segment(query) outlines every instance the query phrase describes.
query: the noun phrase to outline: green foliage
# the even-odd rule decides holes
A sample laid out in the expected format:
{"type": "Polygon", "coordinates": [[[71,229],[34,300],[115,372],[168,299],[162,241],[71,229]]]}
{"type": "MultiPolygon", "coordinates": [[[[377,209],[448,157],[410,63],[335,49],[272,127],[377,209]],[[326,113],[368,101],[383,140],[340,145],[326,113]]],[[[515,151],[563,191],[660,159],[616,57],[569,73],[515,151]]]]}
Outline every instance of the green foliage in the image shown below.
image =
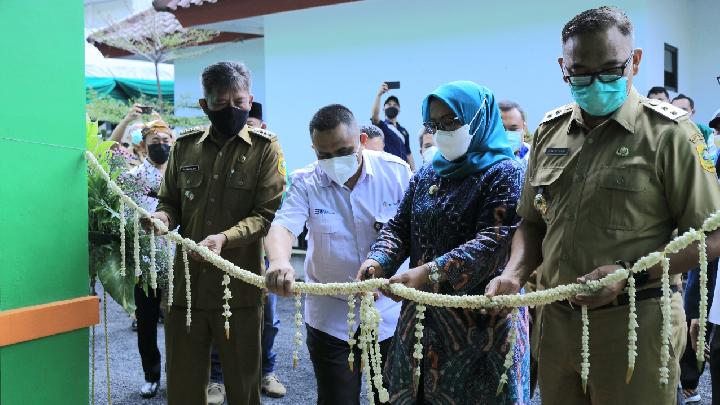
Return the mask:
{"type": "MultiPolygon", "coordinates": [[[[104,121],[116,124],[120,122],[126,115],[131,105],[136,103],[143,105],[152,106],[155,111],[159,111],[160,107],[156,99],[145,98],[143,97],[126,102],[121,101],[110,97],[100,97],[94,92],[90,92],[88,96],[89,101],[86,105],[86,110],[91,118],[100,121],[104,121]]],[[[205,116],[201,117],[180,117],[174,115],[175,109],[180,107],[174,107],[168,104],[164,105],[165,112],[161,118],[172,127],[190,127],[210,124],[205,116]]]]}

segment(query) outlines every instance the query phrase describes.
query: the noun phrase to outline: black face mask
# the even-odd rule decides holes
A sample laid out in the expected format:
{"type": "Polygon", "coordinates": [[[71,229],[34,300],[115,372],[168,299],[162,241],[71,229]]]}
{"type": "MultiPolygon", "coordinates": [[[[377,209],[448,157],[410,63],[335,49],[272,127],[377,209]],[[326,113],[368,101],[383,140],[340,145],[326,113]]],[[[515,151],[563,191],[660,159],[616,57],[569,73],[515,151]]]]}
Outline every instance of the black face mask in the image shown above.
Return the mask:
{"type": "Polygon", "coordinates": [[[392,119],[396,118],[399,113],[399,109],[396,107],[389,107],[385,109],[385,113],[388,118],[392,119]]]}
{"type": "Polygon", "coordinates": [[[168,144],[151,144],[147,146],[148,150],[148,155],[151,160],[155,163],[161,165],[166,163],[169,157],[171,146],[168,144]]]}
{"type": "Polygon", "coordinates": [[[220,137],[227,139],[238,134],[245,125],[250,111],[231,106],[227,106],[223,110],[213,111],[208,110],[207,114],[212,126],[220,137]]]}

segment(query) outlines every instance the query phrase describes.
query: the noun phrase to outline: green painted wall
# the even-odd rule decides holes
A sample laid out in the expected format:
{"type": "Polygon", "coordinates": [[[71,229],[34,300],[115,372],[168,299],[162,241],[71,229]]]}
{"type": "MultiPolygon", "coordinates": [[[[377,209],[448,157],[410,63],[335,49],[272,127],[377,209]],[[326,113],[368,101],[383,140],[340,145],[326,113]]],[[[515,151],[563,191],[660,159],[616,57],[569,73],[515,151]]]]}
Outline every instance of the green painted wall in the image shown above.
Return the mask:
{"type": "MultiPolygon", "coordinates": [[[[0,4],[0,55],[0,183],[0,311],[87,295],[87,208],[85,163],[81,153],[84,146],[84,92],[83,1],[60,2],[49,0],[2,0],[0,4]]],[[[88,331],[84,329],[38,340],[0,348],[0,405],[66,404],[88,403],[88,331]]]]}

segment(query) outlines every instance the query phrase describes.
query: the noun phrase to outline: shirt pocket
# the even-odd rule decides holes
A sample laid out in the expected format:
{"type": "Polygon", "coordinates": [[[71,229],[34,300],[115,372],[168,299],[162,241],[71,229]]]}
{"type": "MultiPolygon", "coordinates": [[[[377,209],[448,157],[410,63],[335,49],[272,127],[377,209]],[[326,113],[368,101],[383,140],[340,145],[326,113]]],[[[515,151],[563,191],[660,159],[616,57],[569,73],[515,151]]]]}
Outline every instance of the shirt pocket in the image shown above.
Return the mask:
{"type": "MultiPolygon", "coordinates": [[[[312,259],[316,261],[327,262],[335,261],[339,254],[347,250],[347,246],[343,246],[343,239],[339,237],[341,233],[341,222],[340,218],[323,218],[311,217],[307,224],[308,230],[313,238],[314,250],[312,254],[312,259]]],[[[319,282],[322,277],[322,274],[318,274],[319,282]]]]}
{"type": "Polygon", "coordinates": [[[203,181],[203,176],[201,172],[180,172],[178,178],[177,188],[181,190],[181,206],[184,210],[182,211],[191,210],[199,205],[199,201],[203,199],[201,188],[203,181]]]}
{"type": "Polygon", "coordinates": [[[593,197],[592,208],[598,214],[588,216],[591,223],[604,228],[616,230],[638,230],[647,219],[645,213],[650,203],[646,194],[650,184],[650,171],[640,167],[624,166],[622,167],[604,167],[600,170],[596,192],[593,197]]]}
{"type": "Polygon", "coordinates": [[[533,207],[538,214],[545,222],[549,224],[553,222],[556,216],[558,209],[558,202],[557,194],[560,190],[557,184],[560,177],[564,171],[565,167],[539,167],[529,181],[532,187],[532,195],[533,207]],[[546,211],[544,214],[540,211],[544,204],[546,211]]]}
{"type": "Polygon", "coordinates": [[[240,215],[245,216],[249,215],[249,210],[254,206],[255,192],[255,188],[254,179],[250,178],[245,171],[238,169],[233,169],[228,174],[225,181],[225,187],[223,199],[223,207],[227,209],[234,214],[234,216],[240,215]]]}

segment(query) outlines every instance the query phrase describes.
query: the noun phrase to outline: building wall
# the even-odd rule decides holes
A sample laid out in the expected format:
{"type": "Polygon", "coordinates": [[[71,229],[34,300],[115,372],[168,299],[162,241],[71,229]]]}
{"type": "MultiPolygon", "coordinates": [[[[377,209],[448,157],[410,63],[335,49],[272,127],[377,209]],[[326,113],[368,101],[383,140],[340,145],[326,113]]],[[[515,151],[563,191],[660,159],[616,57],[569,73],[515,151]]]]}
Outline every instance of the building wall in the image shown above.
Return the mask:
{"type": "Polygon", "coordinates": [[[85,0],[85,29],[98,29],[106,26],[152,7],[152,0],[85,0]]]}
{"type": "MultiPolygon", "coordinates": [[[[720,36],[720,28],[712,17],[720,14],[720,3],[716,0],[628,0],[624,1],[564,0],[549,2],[519,0],[509,3],[446,0],[441,4],[432,0],[364,1],[265,16],[263,47],[248,48],[237,56],[247,60],[256,78],[255,93],[260,94],[259,83],[263,82],[266,117],[270,128],[279,134],[291,171],[313,160],[307,125],[314,112],[323,105],[340,102],[352,109],[360,122],[368,122],[375,94],[382,81],[401,80],[401,89],[390,93],[400,97],[402,110],[398,120],[415,136],[421,125],[421,102],[425,95],[444,82],[461,79],[472,80],[490,87],[499,99],[511,99],[520,103],[527,111],[529,128],[534,129],[546,111],[571,101],[568,87],[564,84],[556,61],[561,52],[560,32],[567,21],[582,10],[604,4],[618,5],[627,11],[636,28],[636,46],[644,49],[644,58],[634,84],[643,95],[651,86],[663,84],[664,42],[680,48],[680,90],[697,99],[698,118],[707,117],[720,106],[719,87],[714,79],[720,72],[720,48],[712,41],[720,36]],[[259,59],[264,59],[264,77],[258,80],[259,59]]],[[[176,62],[176,84],[196,86],[197,67],[191,70],[193,78],[184,77],[184,63],[206,65],[212,59],[205,55],[197,62],[176,62]]],[[[410,145],[418,160],[418,141],[413,135],[410,145]]]]}

